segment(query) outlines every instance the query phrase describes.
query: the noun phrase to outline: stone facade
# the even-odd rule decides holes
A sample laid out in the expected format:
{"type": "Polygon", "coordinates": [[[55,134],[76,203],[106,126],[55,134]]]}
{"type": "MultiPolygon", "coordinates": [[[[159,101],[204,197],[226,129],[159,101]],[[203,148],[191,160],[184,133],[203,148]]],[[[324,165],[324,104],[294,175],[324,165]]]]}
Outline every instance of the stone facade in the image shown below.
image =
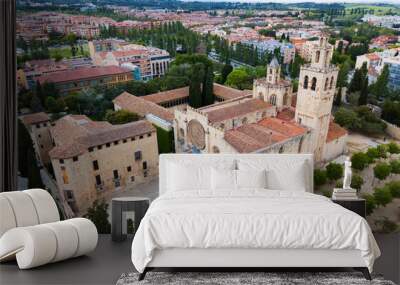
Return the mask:
{"type": "Polygon", "coordinates": [[[254,81],[253,86],[253,98],[257,98],[268,102],[272,105],[276,106],[278,111],[281,111],[283,108],[291,106],[293,88],[290,82],[280,78],[281,68],[275,57],[267,68],[267,73],[266,78],[262,78],[254,81]]]}
{"type": "Polygon", "coordinates": [[[226,101],[198,109],[189,107],[185,110],[175,110],[174,115],[175,148],[177,152],[214,153],[314,153],[315,162],[331,159],[346,151],[347,132],[332,122],[331,113],[336,84],[338,69],[330,64],[333,48],[323,36],[319,41],[312,43],[310,52],[311,64],[306,65],[301,68],[299,90],[297,96],[293,95],[291,83],[280,77],[280,66],[277,60],[273,59],[267,68],[266,78],[259,79],[254,82],[252,98],[245,97],[226,101]],[[251,101],[258,107],[247,108],[251,101]],[[294,98],[296,98],[296,108],[292,108],[294,98]],[[221,115],[215,116],[217,112],[221,115]]]}
{"type": "Polygon", "coordinates": [[[50,128],[51,126],[50,119],[46,113],[40,112],[41,113],[36,113],[23,116],[21,119],[28,131],[32,140],[37,160],[43,165],[50,163],[50,159],[48,153],[52,149],[53,145],[52,144],[52,140],[50,134],[50,128]]]}
{"type": "Polygon", "coordinates": [[[330,64],[333,51],[333,47],[328,43],[326,38],[321,38],[319,42],[319,46],[314,49],[313,52],[311,64],[305,65],[301,67],[299,79],[299,89],[297,95],[297,99],[295,119],[297,123],[304,125],[312,129],[312,133],[309,150],[314,153],[314,159],[320,162],[323,158],[324,149],[331,119],[331,113],[335,90],[338,72],[338,68],[330,64]]]}
{"type": "Polygon", "coordinates": [[[110,125],[104,122],[94,122],[84,116],[70,116],[58,120],[51,131],[55,146],[50,152],[51,161],[59,190],[63,193],[66,200],[75,214],[80,215],[84,214],[94,201],[108,197],[112,192],[120,191],[128,186],[147,181],[158,174],[158,150],[156,130],[151,124],[145,121],[141,121],[115,126],[110,125]],[[68,134],[71,138],[65,138],[63,133],[68,134]]]}

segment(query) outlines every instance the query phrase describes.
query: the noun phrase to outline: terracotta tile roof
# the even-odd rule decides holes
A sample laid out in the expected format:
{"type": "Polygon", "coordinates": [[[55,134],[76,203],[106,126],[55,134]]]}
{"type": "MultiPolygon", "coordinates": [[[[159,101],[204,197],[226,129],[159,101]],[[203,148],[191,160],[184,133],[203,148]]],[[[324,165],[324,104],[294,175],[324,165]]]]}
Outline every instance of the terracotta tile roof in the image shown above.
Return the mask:
{"type": "Polygon", "coordinates": [[[272,130],[282,134],[288,137],[292,137],[304,134],[307,132],[307,129],[299,124],[298,124],[294,122],[289,122],[276,118],[275,118],[269,117],[271,118],[266,118],[257,123],[260,125],[266,127],[272,130]]]}
{"type": "Polygon", "coordinates": [[[277,113],[277,118],[278,118],[285,121],[292,121],[295,117],[295,109],[293,108],[286,108],[281,111],[277,113]]]}
{"type": "Polygon", "coordinates": [[[146,100],[140,97],[132,95],[127,92],[123,92],[123,93],[114,99],[113,103],[124,109],[137,114],[141,116],[144,116],[148,114],[152,114],[160,118],[169,122],[173,122],[174,116],[172,112],[152,102],[146,100]]]}
{"type": "Polygon", "coordinates": [[[337,124],[332,121],[330,121],[328,132],[326,140],[327,143],[339,138],[348,134],[347,130],[343,128],[337,124]]]}
{"type": "Polygon", "coordinates": [[[239,104],[232,105],[225,107],[208,111],[204,109],[204,113],[207,114],[209,122],[212,123],[218,122],[242,116],[246,114],[251,113],[258,111],[262,111],[268,109],[272,107],[272,105],[263,101],[259,99],[250,99],[246,101],[239,104]]]}
{"type": "Polygon", "coordinates": [[[306,134],[307,129],[293,122],[288,122],[275,118],[266,118],[257,123],[245,125],[235,129],[226,131],[223,138],[240,153],[246,153],[258,151],[276,143],[281,142],[296,136],[306,134]]]}
{"type": "Polygon", "coordinates": [[[50,121],[50,120],[49,116],[46,113],[42,112],[38,112],[40,113],[35,113],[27,115],[22,116],[21,118],[22,122],[26,125],[36,124],[38,123],[50,121]]]}
{"type": "Polygon", "coordinates": [[[213,86],[213,92],[215,96],[222,98],[225,100],[233,99],[249,95],[249,92],[246,90],[240,90],[236,89],[226,86],[216,83],[214,83],[213,86]]]}
{"type": "Polygon", "coordinates": [[[140,97],[148,101],[158,104],[160,104],[174,100],[185,98],[189,97],[189,87],[182,87],[184,88],[180,88],[167,91],[160,92],[140,97]]]}
{"type": "Polygon", "coordinates": [[[147,51],[146,49],[135,49],[131,50],[122,50],[112,51],[111,53],[116,57],[139,56],[144,55],[148,52],[147,51]]]}
{"type": "Polygon", "coordinates": [[[369,53],[371,54],[367,54],[366,57],[371,60],[374,61],[376,61],[380,59],[380,56],[378,54],[374,53],[369,53]]]}
{"type": "Polygon", "coordinates": [[[49,153],[50,157],[54,159],[70,158],[74,156],[77,156],[87,151],[89,147],[93,147],[99,145],[144,134],[155,131],[155,128],[148,122],[144,120],[129,123],[120,125],[112,125],[107,122],[97,122],[91,120],[85,116],[77,115],[78,116],[69,115],[60,119],[56,122],[55,126],[51,128],[52,138],[53,136],[56,146],[49,153]]]}
{"type": "Polygon", "coordinates": [[[40,76],[38,79],[40,83],[49,82],[54,82],[56,83],[61,82],[65,82],[93,78],[101,77],[111,75],[115,75],[127,73],[130,73],[131,70],[117,66],[98,66],[96,67],[84,67],[76,69],[64,71],[56,72],[48,75],[40,76]]]}

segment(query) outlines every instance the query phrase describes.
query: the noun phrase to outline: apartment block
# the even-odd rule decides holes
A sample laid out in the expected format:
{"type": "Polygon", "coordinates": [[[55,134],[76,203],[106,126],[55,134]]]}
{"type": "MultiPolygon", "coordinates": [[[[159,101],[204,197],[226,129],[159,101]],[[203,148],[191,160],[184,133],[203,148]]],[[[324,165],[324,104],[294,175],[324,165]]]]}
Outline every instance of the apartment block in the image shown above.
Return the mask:
{"type": "Polygon", "coordinates": [[[57,72],[47,75],[40,76],[37,80],[42,84],[46,82],[53,82],[61,94],[67,94],[73,92],[79,91],[83,89],[103,85],[107,86],[130,81],[134,79],[134,70],[118,66],[97,66],[95,67],[86,67],[75,69],[57,72]]]}

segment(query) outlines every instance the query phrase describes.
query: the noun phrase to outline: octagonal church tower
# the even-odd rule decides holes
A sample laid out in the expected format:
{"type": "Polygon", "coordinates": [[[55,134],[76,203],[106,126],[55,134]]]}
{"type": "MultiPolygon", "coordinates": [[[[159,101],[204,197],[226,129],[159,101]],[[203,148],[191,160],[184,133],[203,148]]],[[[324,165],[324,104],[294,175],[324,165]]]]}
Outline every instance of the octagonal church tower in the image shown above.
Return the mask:
{"type": "Polygon", "coordinates": [[[321,161],[327,136],[336,86],[338,72],[338,68],[330,64],[333,52],[333,46],[329,44],[326,37],[321,37],[318,42],[312,49],[312,59],[310,64],[303,65],[300,72],[295,117],[296,122],[311,128],[311,134],[308,151],[313,152],[315,161],[321,161]]]}

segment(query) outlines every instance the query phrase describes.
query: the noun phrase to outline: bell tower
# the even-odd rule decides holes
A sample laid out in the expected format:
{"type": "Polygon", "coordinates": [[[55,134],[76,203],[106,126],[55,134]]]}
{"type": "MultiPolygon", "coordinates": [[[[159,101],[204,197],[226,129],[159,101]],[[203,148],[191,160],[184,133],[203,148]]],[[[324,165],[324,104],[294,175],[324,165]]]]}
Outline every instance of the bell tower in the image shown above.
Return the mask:
{"type": "Polygon", "coordinates": [[[279,63],[275,56],[271,61],[269,65],[267,67],[266,82],[274,85],[278,83],[280,78],[281,68],[279,63]]]}
{"type": "Polygon", "coordinates": [[[334,95],[335,93],[338,68],[330,64],[333,52],[333,47],[328,42],[327,37],[321,37],[312,50],[312,59],[310,64],[302,65],[299,78],[299,88],[298,90],[295,117],[296,122],[310,128],[311,130],[310,142],[306,151],[313,152],[315,161],[321,161],[328,132],[334,95]]]}

